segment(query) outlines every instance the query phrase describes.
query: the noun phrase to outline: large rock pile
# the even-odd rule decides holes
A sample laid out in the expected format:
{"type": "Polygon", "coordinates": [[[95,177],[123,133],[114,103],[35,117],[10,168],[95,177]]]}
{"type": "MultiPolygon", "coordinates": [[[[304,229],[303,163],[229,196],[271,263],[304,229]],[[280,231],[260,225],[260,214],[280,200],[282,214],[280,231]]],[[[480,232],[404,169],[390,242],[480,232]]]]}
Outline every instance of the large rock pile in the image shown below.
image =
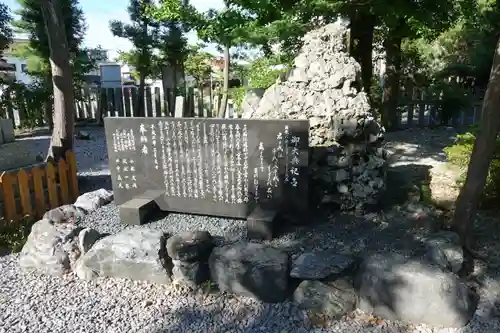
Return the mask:
{"type": "Polygon", "coordinates": [[[275,84],[266,91],[256,110],[248,109],[243,118],[282,119],[308,119],[310,123],[310,146],[314,148],[312,152],[313,179],[320,188],[321,192],[327,194],[318,199],[338,202],[343,209],[362,208],[366,203],[373,204],[377,202],[379,195],[385,188],[385,153],[381,147],[383,129],[376,120],[365,93],[361,91],[360,65],[346,53],[345,39],[347,29],[339,24],[330,24],[305,34],[303,46],[286,81],[275,84]]]}

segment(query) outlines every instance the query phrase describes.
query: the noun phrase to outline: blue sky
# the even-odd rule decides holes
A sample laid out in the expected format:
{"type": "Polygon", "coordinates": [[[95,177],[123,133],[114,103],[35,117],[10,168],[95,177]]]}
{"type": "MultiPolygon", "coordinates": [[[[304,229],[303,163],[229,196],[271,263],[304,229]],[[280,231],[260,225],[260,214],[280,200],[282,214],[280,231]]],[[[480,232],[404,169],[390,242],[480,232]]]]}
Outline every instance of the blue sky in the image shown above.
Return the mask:
{"type": "MultiPolygon", "coordinates": [[[[117,50],[126,50],[130,49],[131,45],[126,39],[119,38],[112,35],[109,29],[109,21],[113,20],[128,21],[127,7],[129,2],[128,0],[80,0],[80,4],[84,12],[88,27],[85,41],[85,45],[89,47],[94,47],[100,45],[104,48],[109,50],[111,60],[116,55],[117,50]]],[[[195,6],[199,11],[204,11],[210,8],[219,9],[223,7],[223,0],[190,0],[191,4],[195,6]]],[[[3,0],[4,3],[9,6],[12,11],[18,8],[17,0],[3,0]]],[[[196,43],[196,33],[189,33],[190,42],[196,43]]],[[[215,52],[214,46],[208,46],[209,51],[215,52]]]]}

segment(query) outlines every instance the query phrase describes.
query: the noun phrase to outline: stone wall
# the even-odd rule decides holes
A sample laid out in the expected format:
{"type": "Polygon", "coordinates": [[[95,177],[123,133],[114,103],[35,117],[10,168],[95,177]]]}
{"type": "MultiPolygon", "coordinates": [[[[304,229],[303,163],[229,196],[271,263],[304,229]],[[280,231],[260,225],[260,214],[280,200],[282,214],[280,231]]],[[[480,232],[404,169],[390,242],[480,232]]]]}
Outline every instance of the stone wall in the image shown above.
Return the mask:
{"type": "Polygon", "coordinates": [[[330,24],[305,34],[303,47],[294,61],[294,67],[290,72],[287,79],[272,86],[265,93],[257,109],[245,112],[242,118],[281,119],[310,119],[310,147],[312,147],[312,181],[311,193],[321,193],[317,200],[338,203],[342,209],[364,208],[367,204],[376,204],[380,195],[385,190],[385,164],[386,154],[381,147],[384,130],[377,121],[368,101],[367,96],[361,89],[360,65],[348,55],[345,42],[347,29],[339,24],[330,24]]]}

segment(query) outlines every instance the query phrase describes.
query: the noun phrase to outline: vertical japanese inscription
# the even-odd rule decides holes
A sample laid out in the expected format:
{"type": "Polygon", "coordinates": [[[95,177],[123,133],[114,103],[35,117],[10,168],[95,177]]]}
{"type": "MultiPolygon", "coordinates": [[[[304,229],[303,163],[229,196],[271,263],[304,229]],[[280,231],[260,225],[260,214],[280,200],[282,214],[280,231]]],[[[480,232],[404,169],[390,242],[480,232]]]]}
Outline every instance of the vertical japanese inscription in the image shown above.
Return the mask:
{"type": "Polygon", "coordinates": [[[169,128],[171,129],[172,143],[173,152],[172,153],[173,164],[173,168],[175,171],[175,192],[177,197],[181,197],[180,171],[179,154],[179,148],[177,131],[176,124],[175,122],[170,122],[169,128]]]}
{"type": "Polygon", "coordinates": [[[164,124],[161,120],[158,124],[160,138],[161,160],[162,172],[164,181],[165,191],[165,195],[168,196],[170,195],[170,186],[168,178],[169,174],[167,159],[166,144],[166,140],[164,132],[164,128],[163,126],[164,124]]]}
{"type": "Polygon", "coordinates": [[[243,159],[243,194],[243,202],[248,204],[249,200],[249,189],[250,191],[249,184],[249,170],[248,157],[249,159],[248,150],[248,129],[246,123],[243,127],[242,137],[243,159]]]}
{"type": "MultiPolygon", "coordinates": [[[[116,157],[115,162],[117,187],[121,189],[126,189],[137,188],[137,184],[135,165],[134,160],[123,157],[116,157]]],[[[113,152],[119,155],[120,152],[127,152],[136,151],[134,133],[132,129],[128,130],[117,130],[113,132],[113,152]]]]}
{"type": "Polygon", "coordinates": [[[230,164],[229,158],[230,150],[228,142],[228,128],[227,126],[224,122],[222,125],[222,142],[223,164],[224,168],[223,173],[223,177],[224,197],[224,201],[225,203],[229,203],[229,198],[230,194],[229,187],[229,162],[230,164]]]}
{"type": "Polygon", "coordinates": [[[218,178],[217,180],[218,196],[218,200],[216,200],[220,202],[224,201],[224,194],[223,171],[223,158],[221,155],[220,143],[221,135],[221,128],[220,124],[216,124],[215,128],[216,148],[217,173],[218,178]]]}
{"type": "Polygon", "coordinates": [[[290,182],[293,187],[297,187],[298,185],[299,169],[300,162],[299,155],[299,149],[300,137],[296,136],[292,136],[290,142],[292,147],[291,152],[291,159],[290,178],[291,178],[290,182]]]}
{"type": "Polygon", "coordinates": [[[164,130],[165,128],[165,137],[166,153],[167,159],[166,161],[168,177],[170,188],[170,195],[175,197],[176,193],[176,187],[175,183],[177,177],[174,176],[174,164],[172,144],[173,140],[173,130],[172,123],[168,122],[163,123],[165,124],[164,130]]]}
{"type": "Polygon", "coordinates": [[[135,141],[133,129],[127,130],[120,130],[118,129],[113,132],[112,136],[113,142],[113,151],[116,153],[132,151],[135,151],[135,141]]]}
{"type": "Polygon", "coordinates": [[[216,202],[218,201],[218,190],[219,168],[217,152],[218,147],[217,146],[218,142],[216,138],[215,124],[210,124],[210,140],[211,154],[211,158],[213,162],[212,169],[212,187],[213,201],[216,202]]]}
{"type": "Polygon", "coordinates": [[[287,126],[285,126],[284,135],[283,142],[284,140],[284,146],[285,169],[285,173],[284,182],[285,184],[289,183],[289,156],[288,148],[289,136],[289,127],[287,126]]]}
{"type": "Polygon", "coordinates": [[[194,122],[192,119],[189,123],[189,128],[190,140],[191,144],[189,147],[191,159],[192,169],[191,167],[192,173],[192,188],[193,196],[195,199],[199,198],[199,184],[198,169],[199,169],[198,165],[199,154],[198,156],[197,140],[194,122]]]}
{"type": "Polygon", "coordinates": [[[183,125],[184,132],[183,136],[184,140],[184,147],[183,145],[185,157],[186,172],[185,177],[186,175],[187,195],[190,199],[194,197],[193,185],[192,172],[190,147],[189,138],[189,130],[188,123],[189,122],[185,121],[183,122],[184,126],[183,125]]]}
{"type": "Polygon", "coordinates": [[[230,202],[234,204],[235,202],[236,204],[236,184],[235,179],[236,181],[235,162],[235,144],[234,139],[233,124],[229,124],[228,128],[229,142],[229,170],[231,175],[230,180],[231,178],[231,184],[230,202]]]}
{"type": "Polygon", "coordinates": [[[141,151],[143,155],[148,155],[148,146],[147,148],[148,139],[146,135],[147,131],[145,126],[144,124],[140,124],[139,130],[140,134],[140,142],[142,146],[141,151]]]}
{"type": "Polygon", "coordinates": [[[196,181],[198,185],[198,189],[200,198],[204,199],[206,197],[205,193],[204,172],[204,162],[201,145],[201,124],[197,122],[195,130],[195,146],[197,157],[196,163],[197,177],[196,181]]]}
{"type": "Polygon", "coordinates": [[[243,204],[244,193],[248,192],[243,186],[243,174],[242,170],[243,166],[242,159],[242,144],[241,140],[242,136],[240,127],[238,123],[236,123],[234,129],[234,135],[235,157],[235,164],[236,182],[233,178],[233,183],[236,188],[235,199],[237,204],[243,204]]]}
{"type": "Polygon", "coordinates": [[[150,125],[151,133],[151,139],[153,154],[153,159],[155,170],[159,170],[158,154],[157,143],[157,138],[156,129],[154,124],[152,124],[150,125]]]}
{"type": "Polygon", "coordinates": [[[177,120],[176,124],[178,143],[179,162],[180,166],[180,180],[182,193],[182,197],[186,198],[188,196],[187,189],[187,182],[186,177],[187,177],[185,164],[186,162],[184,143],[184,138],[182,122],[178,121],[177,120]]]}
{"type": "Polygon", "coordinates": [[[204,190],[207,196],[211,192],[210,175],[209,171],[210,167],[209,160],[211,159],[207,156],[212,156],[213,160],[213,156],[208,153],[209,145],[207,131],[207,127],[205,122],[203,122],[203,150],[201,151],[205,152],[205,157],[203,160],[203,175],[205,183],[204,188],[204,190]]]}

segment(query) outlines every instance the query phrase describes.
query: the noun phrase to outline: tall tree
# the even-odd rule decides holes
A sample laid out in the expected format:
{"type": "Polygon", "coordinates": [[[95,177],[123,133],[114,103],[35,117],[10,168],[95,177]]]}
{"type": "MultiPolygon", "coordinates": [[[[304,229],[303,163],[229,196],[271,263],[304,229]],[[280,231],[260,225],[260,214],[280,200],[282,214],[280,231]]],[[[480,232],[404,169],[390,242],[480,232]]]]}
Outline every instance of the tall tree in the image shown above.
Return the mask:
{"type": "Polygon", "coordinates": [[[130,0],[128,11],[132,23],[128,24],[118,21],[110,21],[110,28],[113,35],[127,39],[131,41],[134,47],[133,53],[136,58],[134,62],[137,64],[136,70],[139,74],[139,88],[137,96],[137,102],[135,105],[134,115],[140,117],[145,116],[145,105],[144,101],[145,95],[145,81],[147,77],[151,72],[153,68],[153,52],[157,31],[157,27],[153,26],[154,22],[151,17],[147,15],[147,10],[151,4],[151,0],[130,0]]]}
{"type": "Polygon", "coordinates": [[[8,47],[12,40],[13,34],[12,28],[11,28],[10,24],[12,20],[12,16],[10,15],[10,11],[8,6],[0,2],[0,59],[2,55],[4,50],[8,47]]]}
{"type": "Polygon", "coordinates": [[[218,44],[224,55],[224,62],[222,95],[222,99],[219,105],[218,117],[224,117],[227,106],[229,90],[229,81],[231,57],[230,51],[231,47],[240,46],[247,37],[247,20],[244,14],[236,8],[230,8],[227,0],[226,7],[221,11],[210,10],[206,13],[198,28],[198,34],[199,38],[206,42],[218,44]]]}
{"type": "Polygon", "coordinates": [[[198,37],[205,42],[218,44],[224,52],[225,68],[223,95],[223,99],[218,112],[218,116],[222,116],[227,106],[227,99],[229,83],[230,54],[230,47],[239,45],[247,29],[245,25],[246,21],[245,16],[241,11],[236,8],[230,8],[230,1],[225,1],[226,7],[224,10],[218,11],[212,9],[204,13],[200,13],[186,1],[182,0],[167,0],[161,1],[160,6],[150,8],[149,14],[157,20],[167,22],[171,21],[180,22],[194,28],[198,33],[198,37]]]}
{"type": "Polygon", "coordinates": [[[500,127],[500,40],[499,38],[494,54],[490,77],[482,108],[482,117],[479,126],[479,130],[473,148],[464,184],[457,199],[455,211],[452,222],[453,227],[459,235],[462,246],[471,254],[473,253],[473,243],[472,226],[479,203],[482,192],[486,183],[489,167],[495,151],[496,140],[500,127]]]}
{"type": "Polygon", "coordinates": [[[66,151],[72,150],[73,146],[74,118],[75,112],[73,82],[70,61],[70,49],[66,32],[60,0],[45,0],[40,1],[41,9],[45,23],[47,37],[50,50],[50,61],[54,95],[54,127],[47,159],[52,158],[56,160],[64,158],[66,151]]]}
{"type": "MultiPolygon", "coordinates": [[[[38,80],[41,84],[40,86],[47,87],[45,107],[46,119],[52,129],[52,79],[51,75],[49,37],[46,32],[45,21],[42,12],[42,3],[37,0],[17,0],[21,8],[15,12],[19,18],[12,23],[16,31],[28,35],[29,41],[29,45],[20,45],[16,52],[19,57],[27,59],[28,71],[30,75],[38,80]]],[[[76,87],[80,87],[84,81],[84,75],[90,71],[96,68],[96,60],[89,56],[88,51],[82,45],[87,27],[84,16],[79,4],[79,0],[59,0],[58,4],[61,13],[66,36],[73,76],[73,81],[76,87]]]]}
{"type": "Polygon", "coordinates": [[[397,124],[397,108],[399,96],[400,86],[402,55],[402,43],[405,38],[423,38],[429,40],[436,37],[439,33],[449,27],[456,14],[456,2],[449,0],[425,0],[421,1],[411,0],[405,0],[398,3],[398,8],[389,12],[379,6],[375,7],[376,12],[380,15],[384,30],[384,46],[386,53],[386,72],[384,82],[383,104],[382,121],[386,129],[395,129],[397,124]]]}

